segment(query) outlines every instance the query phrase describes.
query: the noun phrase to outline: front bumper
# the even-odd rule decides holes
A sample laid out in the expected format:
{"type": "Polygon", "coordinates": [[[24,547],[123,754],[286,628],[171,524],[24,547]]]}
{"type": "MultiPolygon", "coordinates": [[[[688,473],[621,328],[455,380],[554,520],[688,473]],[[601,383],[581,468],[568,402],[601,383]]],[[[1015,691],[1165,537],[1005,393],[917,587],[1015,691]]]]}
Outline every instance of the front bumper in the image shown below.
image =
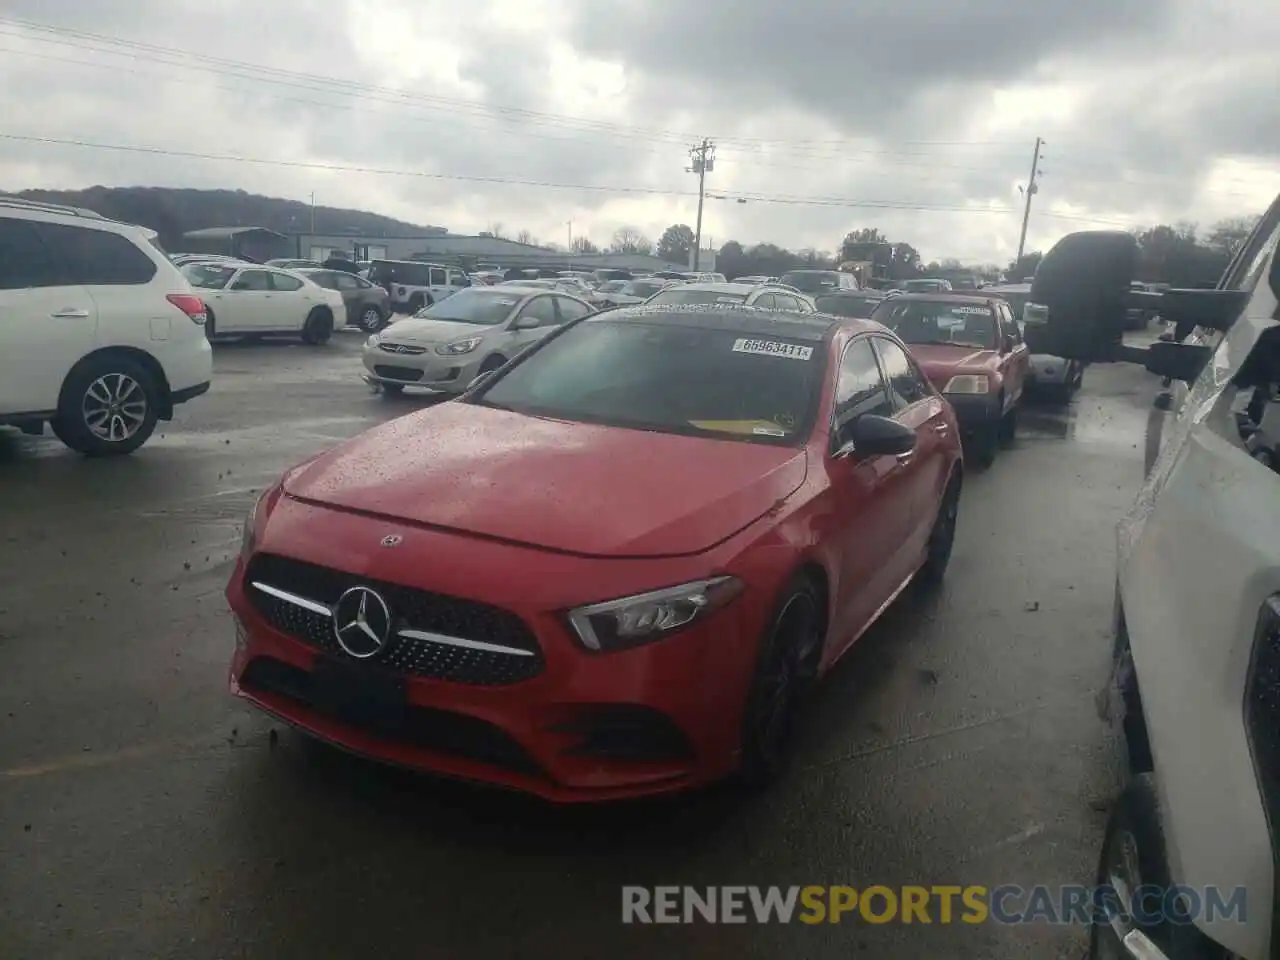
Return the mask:
{"type": "Polygon", "coordinates": [[[962,436],[971,437],[983,434],[995,428],[1001,418],[1002,412],[997,397],[990,395],[958,394],[944,394],[946,398],[953,408],[962,436]]]}
{"type": "Polygon", "coordinates": [[[477,353],[452,357],[443,357],[436,353],[433,346],[427,346],[422,354],[389,353],[379,346],[367,347],[363,349],[362,361],[366,372],[364,378],[369,383],[387,383],[421,387],[443,392],[462,393],[478,373],[481,358],[477,353]]]}
{"type": "Polygon", "coordinates": [[[390,765],[527,792],[553,802],[594,802],[682,791],[726,777],[737,767],[742,717],[759,637],[768,614],[765,591],[748,591],[706,621],[657,642],[618,653],[596,654],[583,649],[558,612],[584,601],[569,594],[590,581],[595,598],[636,593],[636,572],[649,569],[648,587],[683,581],[691,573],[661,561],[601,563],[425,531],[414,531],[397,550],[358,559],[340,545],[370,541],[369,520],[324,510],[323,517],[286,499],[279,506],[284,527],[323,522],[324,537],[307,538],[307,561],[334,570],[361,570],[360,581],[428,583],[435,594],[474,599],[478,582],[493,586],[485,601],[517,615],[535,637],[544,661],[536,675],[503,684],[464,683],[413,674],[405,680],[412,725],[390,731],[315,707],[308,698],[311,673],[330,653],[297,634],[282,632],[264,613],[255,588],[245,582],[245,563],[239,562],[225,593],[235,616],[237,640],[229,677],[232,692],[282,720],[339,747],[390,765]],[[494,577],[493,570],[511,570],[513,563],[538,572],[539,589],[531,592],[523,577],[494,577]]]}

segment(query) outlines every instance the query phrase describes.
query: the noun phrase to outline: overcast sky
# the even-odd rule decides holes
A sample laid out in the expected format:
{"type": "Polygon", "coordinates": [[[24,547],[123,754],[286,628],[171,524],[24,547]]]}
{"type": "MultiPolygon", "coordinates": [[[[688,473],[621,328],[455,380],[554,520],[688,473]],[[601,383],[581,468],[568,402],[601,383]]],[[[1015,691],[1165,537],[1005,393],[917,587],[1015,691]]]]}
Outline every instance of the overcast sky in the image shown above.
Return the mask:
{"type": "Polygon", "coordinates": [[[0,80],[8,96],[0,137],[0,189],[144,185],[231,188],[374,212],[471,234],[493,225],[560,243],[584,233],[602,245],[624,223],[656,238],[671,222],[695,223],[697,178],[686,171],[689,147],[704,135],[718,144],[703,224],[703,239],[831,250],[849,228],[872,227],[917,246],[925,257],[1004,262],[1017,248],[1022,199],[1036,136],[1044,137],[1043,181],[1032,212],[1027,249],[1043,248],[1069,230],[1186,221],[1202,224],[1262,211],[1280,189],[1280,104],[1275,84],[1280,25],[1273,0],[861,0],[473,0],[216,0],[5,0],[0,6],[0,80]],[[252,158],[256,163],[168,155],[154,150],[252,158]],[[60,144],[51,140],[145,148],[147,153],[60,144]]]}

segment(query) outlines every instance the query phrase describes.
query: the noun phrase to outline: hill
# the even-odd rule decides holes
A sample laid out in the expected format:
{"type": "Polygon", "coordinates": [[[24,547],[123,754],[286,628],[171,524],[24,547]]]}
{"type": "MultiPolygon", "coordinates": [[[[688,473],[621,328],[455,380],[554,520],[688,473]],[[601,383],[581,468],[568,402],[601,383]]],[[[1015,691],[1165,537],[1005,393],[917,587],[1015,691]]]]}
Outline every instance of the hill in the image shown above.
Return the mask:
{"type": "MultiPolygon", "coordinates": [[[[157,231],[163,244],[170,249],[181,249],[181,238],[185,232],[209,227],[260,226],[285,234],[312,233],[312,207],[307,203],[252,194],[239,190],[211,190],[146,187],[113,188],[95,186],[81,190],[25,190],[12,195],[25,199],[88,208],[112,218],[142,225],[157,231]]],[[[406,237],[444,233],[444,228],[417,225],[364,211],[318,206],[314,210],[315,233],[319,235],[346,235],[406,237]]]]}

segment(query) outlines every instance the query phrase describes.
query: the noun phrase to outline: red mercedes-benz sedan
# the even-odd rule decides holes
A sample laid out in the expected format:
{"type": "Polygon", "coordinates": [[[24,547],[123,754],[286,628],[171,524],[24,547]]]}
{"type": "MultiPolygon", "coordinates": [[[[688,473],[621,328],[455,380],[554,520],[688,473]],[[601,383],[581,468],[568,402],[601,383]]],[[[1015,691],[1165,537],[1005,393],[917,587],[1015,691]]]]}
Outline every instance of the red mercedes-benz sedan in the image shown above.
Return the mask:
{"type": "Polygon", "coordinates": [[[955,416],[892,333],[875,323],[736,307],[644,307],[616,310],[571,322],[457,399],[379,426],[290,471],[263,496],[246,522],[242,553],[226,591],[238,628],[230,679],[233,692],[318,738],[388,763],[525,790],[554,801],[604,800],[683,789],[734,774],[766,782],[784,769],[798,693],[834,663],[914,577],[941,578],[950,557],[961,486],[961,457],[955,416]]]}

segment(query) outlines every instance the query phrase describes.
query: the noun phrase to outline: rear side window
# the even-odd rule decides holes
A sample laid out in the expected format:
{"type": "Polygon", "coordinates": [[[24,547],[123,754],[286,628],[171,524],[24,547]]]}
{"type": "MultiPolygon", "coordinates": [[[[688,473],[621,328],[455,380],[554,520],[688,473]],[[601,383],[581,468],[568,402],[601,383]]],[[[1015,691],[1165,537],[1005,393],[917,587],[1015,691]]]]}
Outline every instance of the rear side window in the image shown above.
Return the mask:
{"type": "Polygon", "coordinates": [[[86,285],[137,285],[149,283],[155,276],[157,271],[155,263],[128,239],[116,233],[57,224],[41,223],[37,228],[46,243],[65,264],[72,281],[86,285]]]}
{"type": "Polygon", "coordinates": [[[56,286],[67,282],[57,261],[42,241],[31,222],[25,220],[2,218],[0,222],[0,289],[21,289],[56,286]]]}
{"type": "Polygon", "coordinates": [[[281,273],[272,273],[270,276],[273,289],[277,291],[295,291],[303,288],[303,283],[300,279],[281,273]]]}
{"type": "Polygon", "coordinates": [[[330,289],[336,289],[342,285],[340,278],[342,275],[329,272],[315,272],[308,275],[310,280],[317,285],[323,288],[330,289]]]}

